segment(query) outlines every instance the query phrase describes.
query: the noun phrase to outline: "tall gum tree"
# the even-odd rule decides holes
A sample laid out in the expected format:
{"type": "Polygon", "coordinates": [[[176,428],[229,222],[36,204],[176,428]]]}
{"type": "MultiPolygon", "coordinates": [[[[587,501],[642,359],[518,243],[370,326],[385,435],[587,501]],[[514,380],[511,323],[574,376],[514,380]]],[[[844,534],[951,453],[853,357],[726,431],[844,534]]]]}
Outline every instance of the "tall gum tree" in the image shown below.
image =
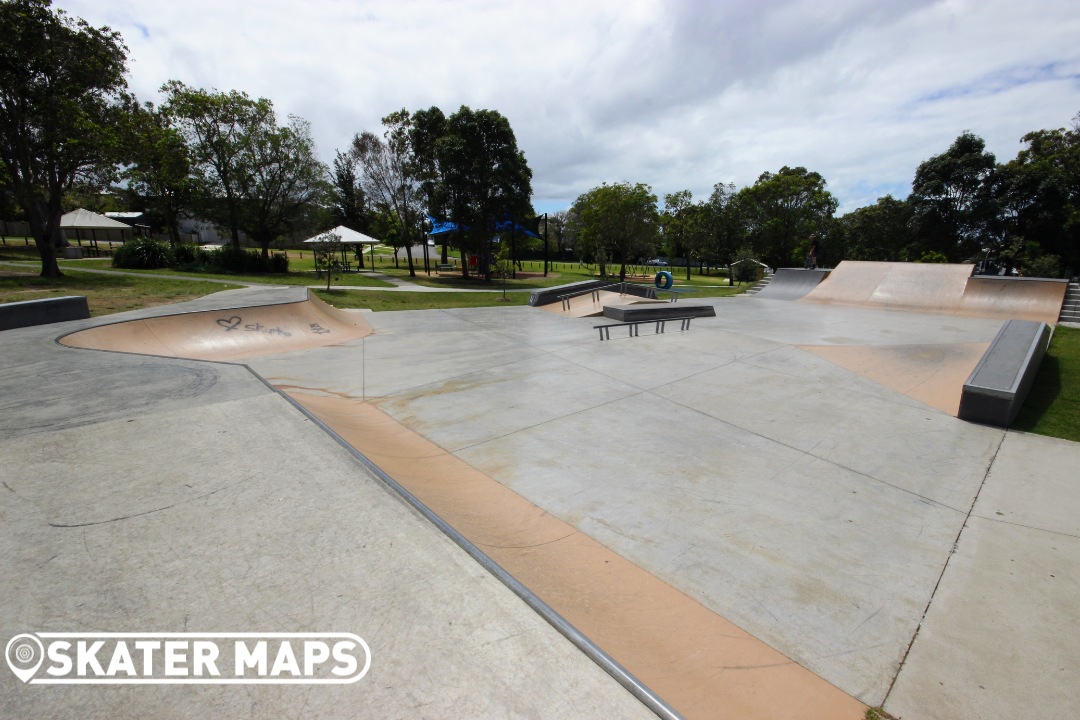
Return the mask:
{"type": "Polygon", "coordinates": [[[41,259],[43,277],[60,277],[55,250],[64,243],[60,225],[62,196],[76,184],[99,189],[115,179],[122,150],[119,128],[126,98],[126,73],[127,50],[119,34],[107,27],[96,28],[53,7],[48,0],[6,0],[0,3],[0,172],[19,205],[24,209],[41,259]]]}
{"type": "Polygon", "coordinates": [[[245,186],[252,182],[244,175],[249,171],[252,137],[276,131],[273,107],[269,100],[262,98],[256,100],[239,91],[221,92],[190,87],[173,79],[160,88],[166,99],[162,108],[183,136],[190,150],[198,199],[197,205],[201,213],[229,231],[232,243],[237,248],[240,244],[241,208],[245,186]]]}
{"type": "Polygon", "coordinates": [[[764,172],[753,185],[739,192],[739,202],[744,212],[753,249],[774,267],[780,267],[793,263],[799,250],[808,247],[810,234],[826,235],[839,203],[826,188],[826,182],[822,176],[803,167],[790,168],[786,166],[776,173],[764,172]]]}
{"type": "Polygon", "coordinates": [[[608,263],[618,264],[620,280],[625,281],[627,262],[636,257],[653,253],[659,241],[660,215],[657,206],[657,198],[648,185],[623,183],[609,185],[605,183],[578,197],[572,209],[577,239],[584,254],[592,257],[600,264],[602,276],[606,274],[608,263]]]}
{"type": "Polygon", "coordinates": [[[943,253],[951,262],[960,262],[979,254],[984,227],[993,208],[988,192],[996,165],[995,155],[986,151],[984,139],[966,131],[956,139],[945,153],[932,157],[920,164],[916,171],[908,200],[913,210],[913,224],[918,242],[928,251],[943,253]]]}
{"type": "Polygon", "coordinates": [[[463,256],[468,248],[479,257],[480,269],[489,281],[492,254],[490,242],[500,222],[510,219],[519,220],[531,214],[531,171],[508,120],[497,111],[463,106],[447,118],[437,107],[416,113],[414,126],[420,132],[414,132],[418,172],[426,184],[427,194],[433,201],[434,209],[444,211],[459,227],[467,226],[473,229],[466,235],[458,234],[463,256]]]}
{"type": "Polygon", "coordinates": [[[367,197],[387,214],[396,217],[399,226],[400,238],[405,246],[410,276],[416,276],[412,253],[412,246],[423,238],[424,194],[410,136],[412,124],[410,114],[404,109],[382,118],[385,130],[382,138],[368,130],[354,136],[350,152],[355,157],[361,172],[361,182],[367,197]]]}

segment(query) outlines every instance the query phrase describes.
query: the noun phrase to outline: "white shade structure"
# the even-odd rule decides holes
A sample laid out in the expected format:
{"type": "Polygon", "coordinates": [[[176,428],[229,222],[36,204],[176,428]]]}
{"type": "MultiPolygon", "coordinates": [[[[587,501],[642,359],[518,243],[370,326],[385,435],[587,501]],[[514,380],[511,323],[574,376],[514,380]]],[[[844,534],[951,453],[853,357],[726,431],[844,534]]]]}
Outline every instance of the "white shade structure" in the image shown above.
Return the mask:
{"type": "Polygon", "coordinates": [[[344,226],[338,226],[334,228],[304,241],[304,243],[314,243],[323,242],[322,238],[331,233],[338,235],[342,244],[360,244],[373,246],[382,242],[364,234],[348,228],[344,226]]]}

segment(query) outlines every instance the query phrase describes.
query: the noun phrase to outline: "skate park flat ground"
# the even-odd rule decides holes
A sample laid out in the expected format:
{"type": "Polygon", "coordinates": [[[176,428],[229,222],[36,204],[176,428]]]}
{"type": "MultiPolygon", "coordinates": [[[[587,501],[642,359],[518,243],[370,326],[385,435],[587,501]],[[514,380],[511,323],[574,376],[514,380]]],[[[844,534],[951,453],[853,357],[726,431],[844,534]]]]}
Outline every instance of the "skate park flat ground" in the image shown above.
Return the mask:
{"type": "MultiPolygon", "coordinates": [[[[976,346],[991,341],[1003,321],[748,298],[714,299],[717,317],[697,319],[691,331],[598,342],[590,321],[525,307],[362,313],[374,333],[342,344],[246,358],[243,365],[105,353],[58,346],[56,335],[101,322],[83,321],[0,333],[5,367],[1,449],[6,461],[0,570],[12,587],[0,600],[0,624],[9,634],[34,630],[308,629],[354,631],[372,645],[372,675],[347,691],[256,692],[263,715],[327,715],[343,700],[379,714],[435,717],[646,716],[645,708],[378,482],[267,384],[331,398],[358,399],[458,462],[489,478],[768,646],[853,699],[911,718],[1020,717],[1071,713],[1080,665],[1080,632],[1073,621],[1080,592],[1080,502],[1073,486],[1080,445],[971,423],[802,347],[976,346]]],[[[6,673],[0,684],[18,714],[46,715],[77,707],[90,717],[118,714],[87,689],[31,694],[6,673]]],[[[111,693],[107,702],[146,715],[167,697],[199,716],[209,707],[246,708],[253,695],[223,690],[196,695],[179,688],[155,694],[111,693]]],[[[257,304],[293,291],[248,290],[222,293],[183,307],[188,310],[257,304]]],[[[725,698],[717,695],[714,712],[689,715],[723,717],[725,698]]],[[[789,717],[810,716],[795,698],[789,717]]],[[[127,317],[167,314],[160,308],[127,317]]]]}

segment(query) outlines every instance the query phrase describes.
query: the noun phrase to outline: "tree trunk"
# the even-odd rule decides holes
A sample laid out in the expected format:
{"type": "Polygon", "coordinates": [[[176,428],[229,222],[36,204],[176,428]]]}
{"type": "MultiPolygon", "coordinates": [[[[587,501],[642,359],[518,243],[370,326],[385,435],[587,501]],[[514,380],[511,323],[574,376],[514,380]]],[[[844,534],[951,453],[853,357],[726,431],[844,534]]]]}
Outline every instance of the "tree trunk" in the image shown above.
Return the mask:
{"type": "Polygon", "coordinates": [[[406,251],[409,271],[410,277],[416,277],[416,273],[414,267],[412,254],[411,252],[412,246],[411,242],[407,242],[405,247],[406,251]]]}
{"type": "Polygon", "coordinates": [[[58,209],[54,218],[47,208],[32,207],[27,214],[30,227],[42,264],[40,276],[47,278],[55,278],[64,277],[57,262],[56,253],[57,243],[63,240],[59,226],[60,214],[58,209]]]}

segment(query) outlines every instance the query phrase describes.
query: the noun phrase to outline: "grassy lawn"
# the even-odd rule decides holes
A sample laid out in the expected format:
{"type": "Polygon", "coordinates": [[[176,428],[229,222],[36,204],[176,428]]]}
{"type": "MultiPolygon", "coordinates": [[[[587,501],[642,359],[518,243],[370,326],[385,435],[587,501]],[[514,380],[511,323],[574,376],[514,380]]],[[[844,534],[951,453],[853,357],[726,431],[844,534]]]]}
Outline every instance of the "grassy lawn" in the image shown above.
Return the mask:
{"type": "Polygon", "coordinates": [[[14,302],[72,295],[86,295],[91,315],[97,316],[195,299],[211,293],[237,288],[242,286],[147,277],[146,279],[126,276],[83,273],[65,268],[65,277],[54,279],[41,278],[36,270],[21,271],[13,268],[0,266],[0,303],[14,302]]]}
{"type": "Polygon", "coordinates": [[[1011,428],[1080,442],[1080,329],[1057,327],[1032,389],[1011,428]]]}
{"type": "Polygon", "coordinates": [[[364,308],[379,312],[384,311],[482,307],[502,307],[528,305],[529,293],[508,293],[504,301],[501,293],[444,292],[437,293],[425,292],[380,292],[376,291],[352,292],[345,290],[316,290],[316,295],[328,303],[339,308],[364,308]]]}

